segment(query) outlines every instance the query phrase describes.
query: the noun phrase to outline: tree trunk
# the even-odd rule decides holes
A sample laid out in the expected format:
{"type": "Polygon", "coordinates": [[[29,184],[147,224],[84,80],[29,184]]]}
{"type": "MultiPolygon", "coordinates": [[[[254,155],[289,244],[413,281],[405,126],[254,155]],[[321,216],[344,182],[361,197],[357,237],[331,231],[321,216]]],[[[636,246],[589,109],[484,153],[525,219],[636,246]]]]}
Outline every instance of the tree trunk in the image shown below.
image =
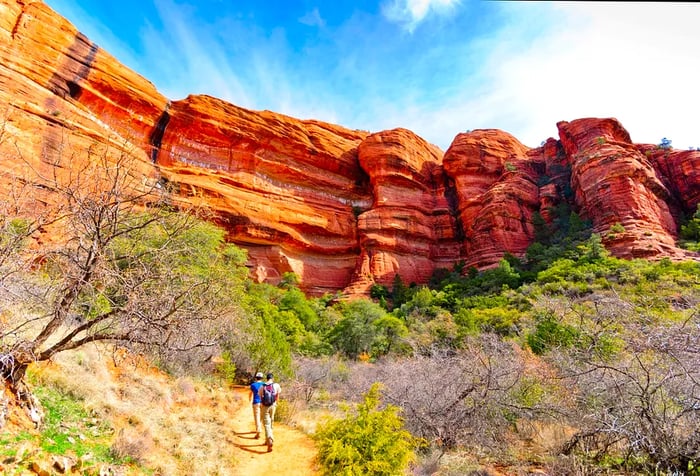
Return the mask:
{"type": "MultiPolygon", "coordinates": [[[[25,381],[26,372],[28,367],[33,361],[33,359],[27,359],[27,353],[18,348],[8,354],[2,354],[0,361],[0,376],[4,385],[10,392],[16,403],[25,410],[28,416],[35,424],[38,428],[43,422],[44,418],[44,413],[39,401],[32,392],[30,387],[25,381]]],[[[4,421],[0,421],[0,429],[4,425],[4,421]]]]}

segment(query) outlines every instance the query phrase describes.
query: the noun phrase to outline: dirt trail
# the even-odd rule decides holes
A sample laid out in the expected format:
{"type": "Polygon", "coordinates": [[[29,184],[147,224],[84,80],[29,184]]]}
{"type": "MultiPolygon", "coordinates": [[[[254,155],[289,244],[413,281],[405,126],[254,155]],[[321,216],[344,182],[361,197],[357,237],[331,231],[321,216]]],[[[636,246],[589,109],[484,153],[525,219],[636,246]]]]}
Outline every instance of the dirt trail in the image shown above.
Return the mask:
{"type": "Polygon", "coordinates": [[[275,441],[273,451],[268,453],[264,438],[264,429],[260,438],[256,440],[251,406],[249,399],[249,390],[244,387],[234,389],[237,404],[236,409],[232,416],[231,425],[235,433],[233,444],[236,449],[235,454],[238,464],[236,465],[237,475],[243,476],[263,474],[277,474],[287,476],[311,476],[320,474],[315,463],[316,449],[313,441],[303,433],[276,422],[274,426],[274,437],[275,441]]]}

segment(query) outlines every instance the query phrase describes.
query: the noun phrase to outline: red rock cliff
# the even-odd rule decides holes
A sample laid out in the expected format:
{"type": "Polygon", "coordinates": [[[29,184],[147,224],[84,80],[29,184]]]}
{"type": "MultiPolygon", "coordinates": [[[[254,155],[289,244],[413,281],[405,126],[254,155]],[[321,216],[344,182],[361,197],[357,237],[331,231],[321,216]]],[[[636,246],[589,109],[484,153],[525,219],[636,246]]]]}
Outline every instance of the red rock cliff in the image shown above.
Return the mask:
{"type": "Polygon", "coordinates": [[[228,230],[230,240],[247,249],[252,277],[274,283],[288,270],[299,275],[304,289],[314,294],[343,290],[364,294],[373,283],[390,284],[397,273],[405,283],[425,283],[436,268],[449,268],[460,262],[472,267],[494,266],[506,252],[521,256],[534,238],[533,216],[537,213],[550,222],[552,208],[564,202],[592,223],[612,252],[623,257],[689,256],[675,246],[679,216],[693,212],[700,199],[700,152],[661,149],[656,146],[632,143],[629,133],[614,119],[584,119],[558,123],[559,139],[548,139],[541,148],[529,149],[508,133],[496,130],[480,130],[458,135],[446,153],[407,130],[398,129],[371,134],[317,121],[301,120],[266,111],[250,111],[211,97],[192,96],[180,101],[169,101],[147,80],[126,68],[38,0],[0,0],[0,107],[2,122],[0,173],[13,173],[25,159],[39,168],[70,151],[74,157],[96,146],[132,153],[141,160],[143,174],[170,182],[183,201],[205,204],[215,212],[216,220],[228,230]]]}

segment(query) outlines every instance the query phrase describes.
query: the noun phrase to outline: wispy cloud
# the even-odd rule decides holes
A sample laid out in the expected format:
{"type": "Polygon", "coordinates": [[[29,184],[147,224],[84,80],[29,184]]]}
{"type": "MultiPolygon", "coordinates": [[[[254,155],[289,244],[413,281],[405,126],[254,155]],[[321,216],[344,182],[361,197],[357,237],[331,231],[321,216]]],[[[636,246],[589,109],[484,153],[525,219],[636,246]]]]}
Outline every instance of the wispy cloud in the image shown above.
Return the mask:
{"type": "MultiPolygon", "coordinates": [[[[496,128],[510,132],[528,146],[535,147],[548,137],[557,137],[556,122],[586,117],[616,117],[627,128],[635,142],[658,143],[663,136],[672,139],[675,148],[700,147],[700,131],[697,116],[700,104],[696,78],[700,76],[700,57],[696,53],[700,40],[700,32],[695,26],[700,19],[700,4],[559,3],[536,5],[526,2],[505,2],[503,23],[487,37],[483,37],[464,51],[484,51],[489,53],[475,65],[474,74],[463,78],[442,101],[411,100],[410,94],[400,108],[393,109],[382,106],[382,119],[374,119],[372,127],[404,125],[442,148],[448,147],[456,133],[469,129],[496,128]]],[[[455,69],[460,61],[460,55],[455,53],[455,69]]]]}
{"type": "MultiPolygon", "coordinates": [[[[155,0],[161,24],[168,26],[161,30],[152,25],[143,30],[142,39],[147,57],[151,60],[152,79],[162,93],[172,99],[180,99],[190,94],[208,94],[249,109],[265,109],[299,118],[312,118],[341,123],[343,119],[336,111],[338,98],[330,98],[324,91],[324,86],[309,69],[308,61],[295,55],[284,28],[263,29],[248,18],[221,15],[213,22],[204,22],[190,7],[167,0],[155,0]]],[[[315,26],[324,21],[312,11],[308,19],[316,18],[315,26]]]]}
{"type": "Polygon", "coordinates": [[[308,12],[300,18],[299,17],[299,22],[308,26],[325,27],[325,21],[322,17],[320,13],[318,8],[314,8],[314,9],[308,12]]]}
{"type": "MultiPolygon", "coordinates": [[[[153,79],[163,94],[173,99],[180,99],[188,94],[209,94],[246,107],[252,107],[255,101],[252,89],[241,72],[246,70],[239,65],[235,67],[235,57],[219,36],[222,26],[202,23],[189,7],[175,4],[170,0],[156,0],[155,4],[161,23],[168,26],[162,30],[151,24],[143,30],[141,34],[146,56],[152,63],[153,79]]],[[[238,25],[234,23],[227,26],[231,41],[242,43],[248,41],[247,32],[238,30],[238,25]]]]}
{"type": "Polygon", "coordinates": [[[409,32],[413,32],[418,25],[431,13],[444,14],[453,11],[454,7],[460,4],[462,0],[386,0],[381,5],[381,11],[387,20],[400,24],[409,32]]]}
{"type": "Polygon", "coordinates": [[[154,0],[159,17],[140,29],[140,45],[128,45],[97,23],[83,32],[149,79],[170,99],[179,99],[189,94],[209,94],[250,109],[267,109],[300,118],[313,118],[373,132],[403,126],[446,150],[457,133],[468,129],[495,128],[510,132],[528,146],[536,146],[548,137],[557,137],[556,122],[584,117],[618,117],[636,142],[657,142],[665,135],[679,148],[700,146],[697,115],[700,105],[696,82],[700,74],[700,29],[700,3],[512,2],[459,3],[453,0],[386,0],[380,15],[358,9],[341,21],[327,22],[318,9],[296,12],[289,24],[259,23],[258,19],[225,9],[205,21],[196,7],[172,0],[154,0]],[[398,35],[385,24],[390,15],[412,35],[398,35]],[[451,22],[429,22],[430,14],[453,14],[451,22]],[[466,19],[475,19],[465,33],[466,19]],[[323,28],[305,29],[304,24],[323,28]],[[295,29],[304,33],[294,38],[295,29]]]}

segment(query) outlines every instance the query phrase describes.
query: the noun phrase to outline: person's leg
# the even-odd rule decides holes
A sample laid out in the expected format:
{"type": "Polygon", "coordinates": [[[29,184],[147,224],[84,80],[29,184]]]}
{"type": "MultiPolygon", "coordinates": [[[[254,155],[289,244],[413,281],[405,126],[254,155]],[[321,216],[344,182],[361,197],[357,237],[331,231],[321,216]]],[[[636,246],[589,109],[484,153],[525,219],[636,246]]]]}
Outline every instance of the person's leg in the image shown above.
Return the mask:
{"type": "Polygon", "coordinates": [[[261,404],[257,403],[259,404],[253,404],[253,414],[254,418],[256,435],[256,439],[259,438],[261,429],[261,404]]]}
{"type": "Polygon", "coordinates": [[[273,413],[272,413],[274,406],[264,407],[263,410],[264,422],[266,441],[269,444],[270,441],[272,441],[273,437],[272,423],[273,413]]]}
{"type": "Polygon", "coordinates": [[[270,407],[271,421],[271,429],[273,424],[276,410],[276,402],[270,407]]]}
{"type": "Polygon", "coordinates": [[[266,441],[268,452],[272,451],[273,443],[273,432],[272,425],[274,414],[274,405],[269,407],[263,407],[264,415],[264,423],[265,429],[266,441]]]}

